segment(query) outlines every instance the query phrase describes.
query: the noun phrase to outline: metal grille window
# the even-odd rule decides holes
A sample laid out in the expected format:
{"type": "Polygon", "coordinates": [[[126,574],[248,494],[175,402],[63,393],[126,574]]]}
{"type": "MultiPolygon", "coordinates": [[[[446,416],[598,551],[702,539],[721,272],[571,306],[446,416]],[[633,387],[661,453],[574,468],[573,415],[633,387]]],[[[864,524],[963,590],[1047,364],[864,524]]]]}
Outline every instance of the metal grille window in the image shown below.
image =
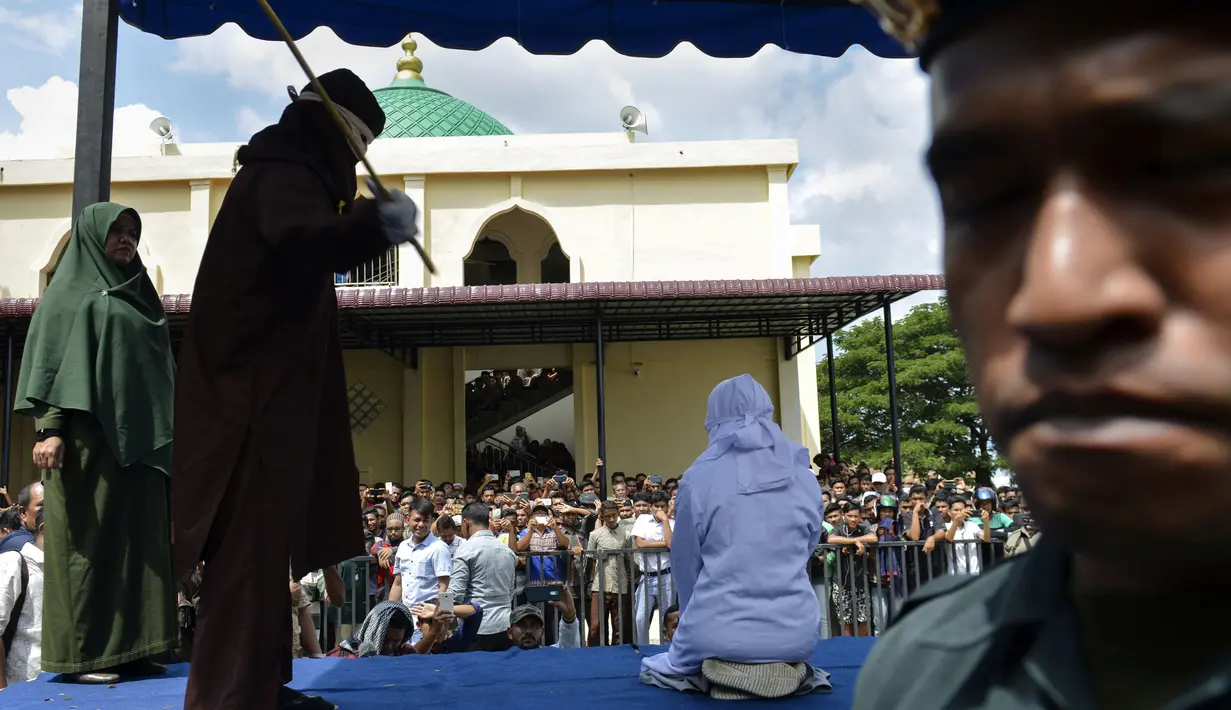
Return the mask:
{"type": "Polygon", "coordinates": [[[345,273],[335,274],[335,286],[394,286],[398,285],[399,269],[399,248],[395,245],[381,255],[345,273]]]}

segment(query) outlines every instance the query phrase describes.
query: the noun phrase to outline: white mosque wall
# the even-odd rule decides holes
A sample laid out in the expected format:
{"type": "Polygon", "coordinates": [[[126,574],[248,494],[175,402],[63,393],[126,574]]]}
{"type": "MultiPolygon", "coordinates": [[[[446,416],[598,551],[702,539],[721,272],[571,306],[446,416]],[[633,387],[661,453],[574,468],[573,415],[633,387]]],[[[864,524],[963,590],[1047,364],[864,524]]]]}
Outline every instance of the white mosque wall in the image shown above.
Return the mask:
{"type": "MultiPolygon", "coordinates": [[[[424,241],[441,272],[429,278],[408,246],[401,256],[400,286],[463,286],[462,261],[476,239],[514,209],[544,220],[570,260],[570,281],[620,281],[790,278],[800,258],[809,263],[821,253],[818,227],[789,224],[788,182],[799,155],[793,140],[633,143],[623,134],[561,135],[393,139],[376,141],[369,155],[386,185],[407,190],[422,202],[424,241]]],[[[233,175],[235,144],[191,144],[176,147],[179,154],[114,159],[112,199],[136,208],[143,217],[143,246],[159,269],[163,293],[189,293],[208,232],[233,175]]],[[[68,228],[73,160],[0,161],[0,297],[35,297],[41,292],[41,271],[49,267],[68,228]]],[[[538,272],[519,269],[528,278],[538,272]]]]}

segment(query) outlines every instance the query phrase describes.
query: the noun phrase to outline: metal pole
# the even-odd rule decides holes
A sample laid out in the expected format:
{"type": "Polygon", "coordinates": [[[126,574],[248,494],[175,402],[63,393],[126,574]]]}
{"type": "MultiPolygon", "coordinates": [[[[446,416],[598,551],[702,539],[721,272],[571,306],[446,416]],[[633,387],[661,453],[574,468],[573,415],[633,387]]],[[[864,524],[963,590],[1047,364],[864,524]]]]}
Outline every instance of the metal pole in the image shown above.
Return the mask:
{"type": "Polygon", "coordinates": [[[606,470],[608,466],[606,450],[605,420],[604,353],[604,343],[602,317],[600,310],[596,316],[596,387],[597,409],[597,429],[599,457],[604,463],[603,470],[599,472],[599,499],[606,499],[606,470]]]}
{"type": "Polygon", "coordinates": [[[72,212],[73,220],[88,204],[107,201],[110,195],[111,170],[119,8],[119,0],[84,0],[83,9],[76,139],[75,144],[74,182],[72,212]]]}
{"type": "Polygon", "coordinates": [[[833,460],[840,461],[840,427],[838,417],[838,405],[836,397],[834,354],[832,334],[826,334],[828,389],[831,417],[831,427],[833,446],[833,460]]]}
{"type": "MultiPolygon", "coordinates": [[[[10,478],[11,438],[13,419],[12,407],[14,402],[13,391],[13,364],[15,343],[13,331],[14,327],[11,323],[6,326],[6,342],[4,372],[3,432],[2,445],[0,449],[0,487],[8,487],[10,478]]],[[[14,502],[16,498],[10,498],[10,503],[14,502]]]]}
{"type": "Polygon", "coordinates": [[[886,346],[887,368],[891,422],[892,443],[896,484],[900,492],[902,488],[902,468],[898,402],[893,335],[893,325],[891,305],[887,300],[883,307],[883,314],[886,346]]]}

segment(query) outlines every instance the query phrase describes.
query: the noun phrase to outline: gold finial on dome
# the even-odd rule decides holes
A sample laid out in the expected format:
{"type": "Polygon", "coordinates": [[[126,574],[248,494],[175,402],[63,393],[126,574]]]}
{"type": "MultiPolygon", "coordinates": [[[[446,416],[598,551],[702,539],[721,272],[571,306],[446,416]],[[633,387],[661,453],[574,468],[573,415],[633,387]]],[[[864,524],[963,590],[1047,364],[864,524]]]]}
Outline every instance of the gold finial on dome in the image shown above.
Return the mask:
{"type": "Polygon", "coordinates": [[[422,80],[421,72],[424,64],[415,54],[417,43],[410,34],[407,34],[400,45],[406,54],[399,58],[396,64],[398,71],[394,79],[403,79],[422,80]]]}

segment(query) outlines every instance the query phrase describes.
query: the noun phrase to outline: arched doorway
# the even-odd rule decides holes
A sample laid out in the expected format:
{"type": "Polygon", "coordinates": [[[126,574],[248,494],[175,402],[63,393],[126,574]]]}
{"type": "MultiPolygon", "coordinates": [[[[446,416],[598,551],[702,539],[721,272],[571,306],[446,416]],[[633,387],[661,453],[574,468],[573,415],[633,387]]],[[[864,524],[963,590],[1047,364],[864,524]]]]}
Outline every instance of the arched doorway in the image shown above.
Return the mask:
{"type": "Polygon", "coordinates": [[[570,282],[570,257],[563,251],[551,225],[537,214],[516,207],[490,219],[480,231],[470,253],[464,259],[464,284],[468,286],[570,282]]]}

